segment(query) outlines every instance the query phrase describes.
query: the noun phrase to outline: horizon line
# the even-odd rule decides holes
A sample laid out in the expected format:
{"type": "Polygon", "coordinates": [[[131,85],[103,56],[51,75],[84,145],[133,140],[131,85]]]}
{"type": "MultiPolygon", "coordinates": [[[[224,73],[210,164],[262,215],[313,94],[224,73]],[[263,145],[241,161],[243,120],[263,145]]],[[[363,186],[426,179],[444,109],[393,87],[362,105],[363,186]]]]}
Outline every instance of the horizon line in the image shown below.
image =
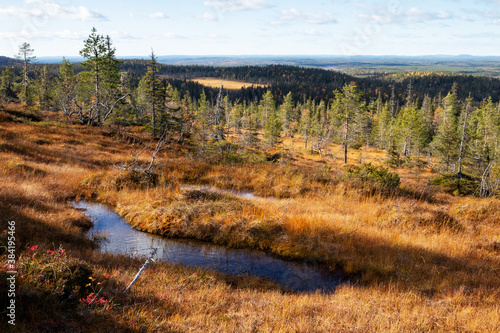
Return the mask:
{"type": "MultiPolygon", "coordinates": [[[[433,54],[411,55],[383,54],[363,54],[351,55],[329,54],[162,54],[155,57],[234,57],[329,57],[342,58],[365,57],[409,57],[413,58],[420,57],[474,57],[479,58],[484,57],[492,58],[490,57],[500,58],[500,55],[484,55],[462,54],[433,54]]],[[[84,58],[79,55],[42,55],[40,56],[36,56],[36,58],[84,58]]],[[[117,55],[117,58],[148,58],[150,55],[117,55]]],[[[0,55],[7,58],[16,59],[15,56],[0,55]]]]}

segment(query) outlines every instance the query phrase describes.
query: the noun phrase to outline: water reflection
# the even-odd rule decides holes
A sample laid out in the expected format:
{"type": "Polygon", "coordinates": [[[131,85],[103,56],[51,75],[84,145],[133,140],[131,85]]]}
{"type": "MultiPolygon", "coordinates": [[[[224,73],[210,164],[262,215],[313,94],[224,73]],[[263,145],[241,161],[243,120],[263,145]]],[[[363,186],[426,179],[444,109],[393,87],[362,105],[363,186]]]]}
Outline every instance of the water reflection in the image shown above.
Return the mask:
{"type": "Polygon", "coordinates": [[[257,250],[241,249],[232,249],[197,241],[172,239],[135,230],[115,213],[103,204],[80,201],[74,203],[74,207],[83,210],[86,215],[94,221],[94,227],[88,232],[107,233],[106,241],[101,244],[101,251],[124,254],[145,256],[149,253],[151,248],[158,248],[157,257],[161,260],[193,267],[207,268],[231,275],[248,275],[255,276],[273,281],[279,284],[287,290],[306,292],[319,290],[327,292],[335,289],[341,281],[342,277],[340,274],[333,274],[318,267],[310,264],[283,260],[257,250]]]}

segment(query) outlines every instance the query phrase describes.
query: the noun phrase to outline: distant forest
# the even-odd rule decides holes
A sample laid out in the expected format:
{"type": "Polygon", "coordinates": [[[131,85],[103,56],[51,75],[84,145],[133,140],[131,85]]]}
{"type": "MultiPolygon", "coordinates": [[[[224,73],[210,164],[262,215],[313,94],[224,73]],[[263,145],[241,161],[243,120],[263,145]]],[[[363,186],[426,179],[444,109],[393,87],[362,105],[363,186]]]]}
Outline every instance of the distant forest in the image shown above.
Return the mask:
{"type": "MultiPolygon", "coordinates": [[[[376,99],[380,96],[384,102],[391,99],[393,86],[396,100],[402,105],[408,95],[408,88],[411,83],[413,97],[420,105],[427,94],[430,98],[442,98],[449,92],[455,83],[458,89],[457,94],[459,99],[464,100],[471,95],[474,101],[479,102],[491,96],[493,102],[498,102],[500,95],[500,79],[467,75],[450,75],[435,73],[392,74],[376,78],[361,78],[348,75],[337,71],[315,68],[284,65],[250,66],[220,67],[193,65],[168,65],[158,64],[159,70],[158,74],[163,78],[183,95],[187,93],[198,100],[203,91],[209,99],[214,100],[217,95],[219,89],[206,87],[189,79],[204,77],[211,77],[266,85],[266,88],[256,86],[241,89],[237,91],[232,90],[224,91],[231,102],[239,101],[249,103],[261,100],[264,93],[270,89],[276,102],[282,103],[286,95],[291,92],[295,103],[311,99],[316,102],[325,101],[332,102],[335,96],[334,91],[339,90],[346,84],[351,84],[355,83],[367,103],[376,99]]],[[[119,71],[127,73],[129,82],[132,88],[137,88],[141,79],[147,73],[147,60],[123,60],[119,67],[119,71]]],[[[33,63],[35,70],[31,72],[32,79],[36,79],[37,73],[41,73],[43,67],[47,66],[51,76],[57,76],[59,72],[59,64],[44,65],[33,63]]],[[[7,57],[1,57],[0,64],[11,66],[15,75],[20,76],[22,69],[21,62],[7,57]]],[[[83,66],[79,63],[73,65],[76,74],[83,71],[83,66]]]]}
{"type": "Polygon", "coordinates": [[[174,134],[189,140],[205,154],[210,150],[230,156],[236,149],[233,142],[227,142],[228,133],[239,133],[238,148],[263,147],[267,149],[280,149],[283,138],[298,135],[303,139],[305,149],[332,157],[328,143],[333,142],[344,147],[344,160],[347,164],[347,148],[357,149],[363,146],[379,147],[387,151],[387,163],[397,165],[425,158],[432,166],[438,159],[440,170],[455,172],[462,177],[462,167],[475,176],[482,176],[484,181],[493,172],[500,173],[495,167],[500,157],[500,109],[498,103],[500,92],[500,80],[495,78],[425,72],[397,73],[377,77],[359,78],[335,71],[315,68],[280,65],[226,67],[164,65],[159,63],[153,51],[149,60],[118,60],[109,37],[99,36],[94,28],[80,53],[87,61],[75,64],[65,61],[60,64],[42,65],[36,63],[30,44],[24,43],[20,49],[24,61],[0,67],[0,103],[21,102],[34,109],[60,111],[70,122],[76,118],[83,124],[100,126],[106,124],[115,128],[118,133],[128,126],[141,126],[150,132],[153,138],[174,134]],[[234,91],[205,87],[191,79],[208,77],[262,84],[234,91]]]}
{"type": "MultiPolygon", "coordinates": [[[[500,80],[495,78],[463,75],[446,75],[434,73],[422,75],[401,76],[391,75],[381,78],[358,78],[335,71],[322,69],[280,65],[226,67],[198,66],[160,65],[159,75],[164,76],[172,86],[181,92],[188,92],[192,96],[198,99],[203,90],[207,96],[216,96],[218,89],[208,88],[188,80],[199,77],[211,77],[260,84],[269,85],[269,88],[255,87],[244,88],[239,91],[228,91],[227,93],[231,101],[237,100],[251,102],[261,99],[263,94],[269,89],[277,102],[282,103],[286,95],[291,91],[295,102],[312,99],[316,102],[325,101],[334,101],[334,90],[339,90],[346,84],[354,83],[363,94],[366,101],[377,99],[380,93],[383,101],[388,101],[391,97],[393,85],[396,97],[402,104],[408,95],[408,87],[411,83],[413,97],[421,103],[426,95],[435,98],[440,96],[444,97],[456,82],[458,89],[457,93],[460,100],[468,98],[470,93],[474,101],[480,101],[491,96],[494,102],[499,101],[500,91],[500,80]]],[[[128,60],[122,63],[121,70],[129,72],[132,76],[140,79],[146,72],[146,61],[128,60]]]]}

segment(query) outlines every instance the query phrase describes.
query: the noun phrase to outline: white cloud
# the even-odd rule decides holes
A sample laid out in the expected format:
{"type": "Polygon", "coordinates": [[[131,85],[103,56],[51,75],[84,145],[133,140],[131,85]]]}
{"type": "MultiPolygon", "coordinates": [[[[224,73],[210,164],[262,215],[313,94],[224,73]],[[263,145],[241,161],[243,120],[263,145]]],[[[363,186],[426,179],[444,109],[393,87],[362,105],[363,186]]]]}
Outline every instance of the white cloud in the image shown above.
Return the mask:
{"type": "Polygon", "coordinates": [[[380,12],[373,14],[368,15],[364,14],[361,14],[360,17],[363,21],[385,24],[395,23],[396,24],[400,24],[421,23],[429,21],[442,20],[450,19],[454,17],[452,13],[444,11],[431,11],[423,10],[417,7],[412,7],[407,10],[402,10],[397,12],[391,13],[380,12]]]}
{"type": "Polygon", "coordinates": [[[0,8],[0,20],[14,18],[18,19],[37,20],[42,20],[51,18],[54,19],[88,21],[108,21],[107,17],[102,14],[83,6],[73,7],[75,6],[63,6],[51,0],[25,0],[25,7],[20,7],[12,6],[0,8]]]}
{"type": "Polygon", "coordinates": [[[336,23],[335,19],[330,13],[326,12],[301,12],[294,8],[287,10],[282,10],[280,16],[277,21],[272,22],[272,24],[279,25],[279,24],[294,23],[322,24],[336,23]]]}
{"type": "Polygon", "coordinates": [[[316,30],[312,29],[314,30],[307,30],[300,32],[298,33],[300,33],[307,36],[315,36],[313,37],[327,36],[331,35],[331,32],[326,31],[322,30],[316,30]]]}
{"type": "Polygon", "coordinates": [[[153,13],[149,15],[150,18],[157,19],[164,19],[168,17],[162,12],[155,12],[157,13],[153,13]]]}
{"type": "Polygon", "coordinates": [[[120,40],[127,39],[125,40],[136,39],[142,39],[142,37],[123,31],[118,31],[114,30],[116,31],[112,31],[109,34],[113,41],[114,40],[120,40]]]}
{"type": "Polygon", "coordinates": [[[500,11],[496,10],[490,10],[486,11],[480,10],[472,10],[468,13],[479,17],[479,20],[489,19],[493,24],[500,24],[500,11]]]}
{"type": "Polygon", "coordinates": [[[197,19],[202,20],[207,22],[210,21],[218,21],[218,18],[214,15],[211,13],[206,12],[206,13],[197,16],[197,19]]]}
{"type": "Polygon", "coordinates": [[[484,33],[479,33],[459,34],[454,34],[454,37],[462,39],[472,39],[476,40],[483,39],[491,40],[492,39],[496,39],[500,38],[500,33],[496,33],[490,32],[486,34],[484,33]]]}
{"type": "Polygon", "coordinates": [[[0,32],[0,38],[8,38],[12,39],[21,38],[32,40],[40,40],[47,39],[52,40],[56,39],[69,40],[81,40],[85,39],[88,35],[88,33],[82,32],[74,32],[69,30],[57,31],[37,31],[29,32],[25,30],[15,32],[0,32]]]}
{"type": "Polygon", "coordinates": [[[220,10],[229,11],[255,10],[262,9],[270,7],[266,0],[205,0],[203,3],[205,6],[220,10]]]}
{"type": "Polygon", "coordinates": [[[186,37],[173,32],[166,32],[161,35],[162,38],[173,39],[186,39],[186,37]]]}

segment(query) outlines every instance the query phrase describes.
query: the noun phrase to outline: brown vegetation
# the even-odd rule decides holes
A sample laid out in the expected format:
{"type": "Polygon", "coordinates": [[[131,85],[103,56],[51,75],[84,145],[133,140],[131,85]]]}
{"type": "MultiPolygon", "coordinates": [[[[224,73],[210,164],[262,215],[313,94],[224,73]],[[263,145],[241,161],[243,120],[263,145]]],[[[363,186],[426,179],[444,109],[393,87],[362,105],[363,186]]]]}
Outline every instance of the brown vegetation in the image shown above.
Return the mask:
{"type": "MultiPolygon", "coordinates": [[[[218,163],[211,159],[200,160],[180,151],[165,152],[160,156],[154,184],[112,166],[132,160],[130,153],[140,147],[105,128],[68,125],[51,112],[33,118],[17,105],[8,105],[0,113],[0,203],[1,245],[5,245],[7,221],[15,220],[19,255],[18,331],[284,331],[378,331],[382,332],[443,331],[500,332],[499,222],[498,199],[457,198],[426,186],[431,170],[421,167],[391,169],[401,176],[401,188],[386,191],[366,183],[346,180],[341,161],[323,158],[292,148],[279,163],[266,162],[218,163]],[[103,254],[95,250],[95,245],[84,233],[91,226],[84,215],[71,207],[70,202],[74,196],[92,198],[111,204],[130,223],[137,228],[170,236],[195,238],[236,247],[257,247],[281,256],[320,261],[331,269],[341,267],[352,279],[352,283],[341,286],[332,294],[297,294],[284,292],[271,283],[248,277],[230,277],[207,271],[195,270],[160,262],[150,265],[128,296],[121,293],[143,263],[125,256],[103,254]],[[184,190],[182,184],[209,185],[220,188],[251,191],[262,198],[249,199],[193,188],[184,190]]],[[[378,151],[366,149],[351,153],[350,161],[365,162],[382,165],[386,156],[378,151]]],[[[2,291],[5,282],[3,269],[0,274],[2,291]]],[[[140,160],[146,164],[149,158],[145,153],[140,160]]]]}

